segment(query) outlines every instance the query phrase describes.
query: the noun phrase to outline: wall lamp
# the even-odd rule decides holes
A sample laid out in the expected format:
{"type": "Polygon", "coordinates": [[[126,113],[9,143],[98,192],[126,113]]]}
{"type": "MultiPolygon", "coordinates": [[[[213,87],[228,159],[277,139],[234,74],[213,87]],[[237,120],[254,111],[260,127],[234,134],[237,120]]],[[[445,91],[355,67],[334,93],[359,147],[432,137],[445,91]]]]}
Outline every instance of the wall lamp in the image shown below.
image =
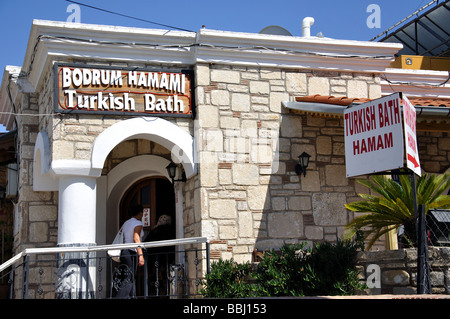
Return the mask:
{"type": "Polygon", "coordinates": [[[167,167],[166,165],[166,169],[168,173],[168,174],[172,181],[172,183],[177,182],[186,182],[186,176],[184,170],[182,173],[181,179],[180,179],[175,180],[175,178],[178,166],[172,162],[171,161],[167,167]]]}
{"type": "Polygon", "coordinates": [[[297,175],[300,175],[303,171],[304,178],[306,175],[306,168],[307,168],[309,164],[309,160],[311,156],[305,152],[302,153],[302,154],[298,156],[300,162],[295,165],[295,171],[297,175]]]}

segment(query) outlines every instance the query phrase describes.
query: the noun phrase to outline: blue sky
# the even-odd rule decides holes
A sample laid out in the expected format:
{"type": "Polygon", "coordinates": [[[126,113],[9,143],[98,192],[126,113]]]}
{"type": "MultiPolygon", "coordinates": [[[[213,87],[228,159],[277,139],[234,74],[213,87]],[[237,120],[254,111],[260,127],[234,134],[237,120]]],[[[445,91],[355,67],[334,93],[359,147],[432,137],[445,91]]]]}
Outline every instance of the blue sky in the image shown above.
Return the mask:
{"type": "MultiPolygon", "coordinates": [[[[314,17],[315,22],[311,29],[311,36],[321,32],[325,37],[354,40],[369,40],[428,3],[430,0],[275,0],[129,0],[76,0],[81,3],[138,18],[189,30],[198,31],[204,24],[207,29],[257,33],[268,25],[278,25],[286,29],[294,36],[301,36],[301,25],[303,18],[309,16],[314,17]],[[373,12],[366,12],[369,4],[377,4],[380,9],[380,28],[371,28],[367,27],[367,19],[373,12]]],[[[33,19],[66,21],[72,12],[66,12],[70,2],[63,0],[0,0],[0,28],[3,32],[0,53],[0,62],[1,76],[6,65],[22,65],[31,26],[33,19]]],[[[80,5],[80,15],[81,23],[113,25],[148,28],[166,28],[145,22],[115,15],[80,5]]]]}

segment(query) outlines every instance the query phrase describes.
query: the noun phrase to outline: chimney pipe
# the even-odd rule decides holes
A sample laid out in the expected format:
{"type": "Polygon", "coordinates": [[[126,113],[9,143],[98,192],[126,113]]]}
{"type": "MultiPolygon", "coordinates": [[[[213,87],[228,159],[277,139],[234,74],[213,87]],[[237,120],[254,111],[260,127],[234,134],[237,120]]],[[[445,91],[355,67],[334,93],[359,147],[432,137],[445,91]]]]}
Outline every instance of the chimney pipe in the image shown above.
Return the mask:
{"type": "Polygon", "coordinates": [[[310,37],[310,29],[311,27],[314,23],[314,18],[310,17],[305,17],[302,22],[302,36],[305,37],[310,37]]]}

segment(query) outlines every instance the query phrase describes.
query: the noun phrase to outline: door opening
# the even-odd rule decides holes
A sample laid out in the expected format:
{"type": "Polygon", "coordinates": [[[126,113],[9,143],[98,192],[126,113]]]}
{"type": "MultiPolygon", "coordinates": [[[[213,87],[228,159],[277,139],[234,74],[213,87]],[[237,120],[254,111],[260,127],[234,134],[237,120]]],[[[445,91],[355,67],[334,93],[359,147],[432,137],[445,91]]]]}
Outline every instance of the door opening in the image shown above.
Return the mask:
{"type": "MultiPolygon", "coordinates": [[[[175,210],[175,198],[174,189],[172,183],[165,178],[161,177],[150,177],[138,181],[129,188],[123,197],[120,204],[120,226],[129,218],[129,208],[136,204],[141,204],[148,213],[147,224],[144,223],[144,231],[143,242],[176,239],[175,210]]],[[[168,295],[170,287],[170,266],[174,264],[175,260],[175,249],[173,246],[148,249],[144,252],[146,263],[144,267],[139,267],[136,277],[136,289],[137,295],[168,295]]]]}
{"type": "Polygon", "coordinates": [[[129,218],[129,209],[132,205],[141,204],[149,214],[147,219],[148,223],[144,225],[144,238],[148,237],[155,228],[160,220],[160,225],[168,226],[170,224],[171,227],[165,227],[163,231],[159,231],[159,235],[151,235],[153,240],[175,239],[175,198],[173,186],[171,182],[164,178],[152,177],[140,180],[132,185],[122,198],[120,206],[120,226],[129,218]]]}

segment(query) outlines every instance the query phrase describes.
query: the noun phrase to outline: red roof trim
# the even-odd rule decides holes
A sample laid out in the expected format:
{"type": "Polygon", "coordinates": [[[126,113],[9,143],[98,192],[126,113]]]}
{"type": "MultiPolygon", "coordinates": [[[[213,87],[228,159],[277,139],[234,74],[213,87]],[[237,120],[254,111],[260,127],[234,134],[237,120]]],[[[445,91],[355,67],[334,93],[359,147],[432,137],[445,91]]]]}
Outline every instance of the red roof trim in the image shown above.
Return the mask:
{"type": "MultiPolygon", "coordinates": [[[[298,102],[309,102],[330,104],[347,106],[353,103],[365,103],[371,101],[371,99],[365,98],[358,98],[338,97],[322,95],[316,94],[318,95],[313,95],[300,97],[296,97],[295,100],[298,102]]],[[[425,106],[446,107],[450,107],[450,98],[438,98],[416,97],[408,97],[411,103],[416,106],[425,106]]]]}

